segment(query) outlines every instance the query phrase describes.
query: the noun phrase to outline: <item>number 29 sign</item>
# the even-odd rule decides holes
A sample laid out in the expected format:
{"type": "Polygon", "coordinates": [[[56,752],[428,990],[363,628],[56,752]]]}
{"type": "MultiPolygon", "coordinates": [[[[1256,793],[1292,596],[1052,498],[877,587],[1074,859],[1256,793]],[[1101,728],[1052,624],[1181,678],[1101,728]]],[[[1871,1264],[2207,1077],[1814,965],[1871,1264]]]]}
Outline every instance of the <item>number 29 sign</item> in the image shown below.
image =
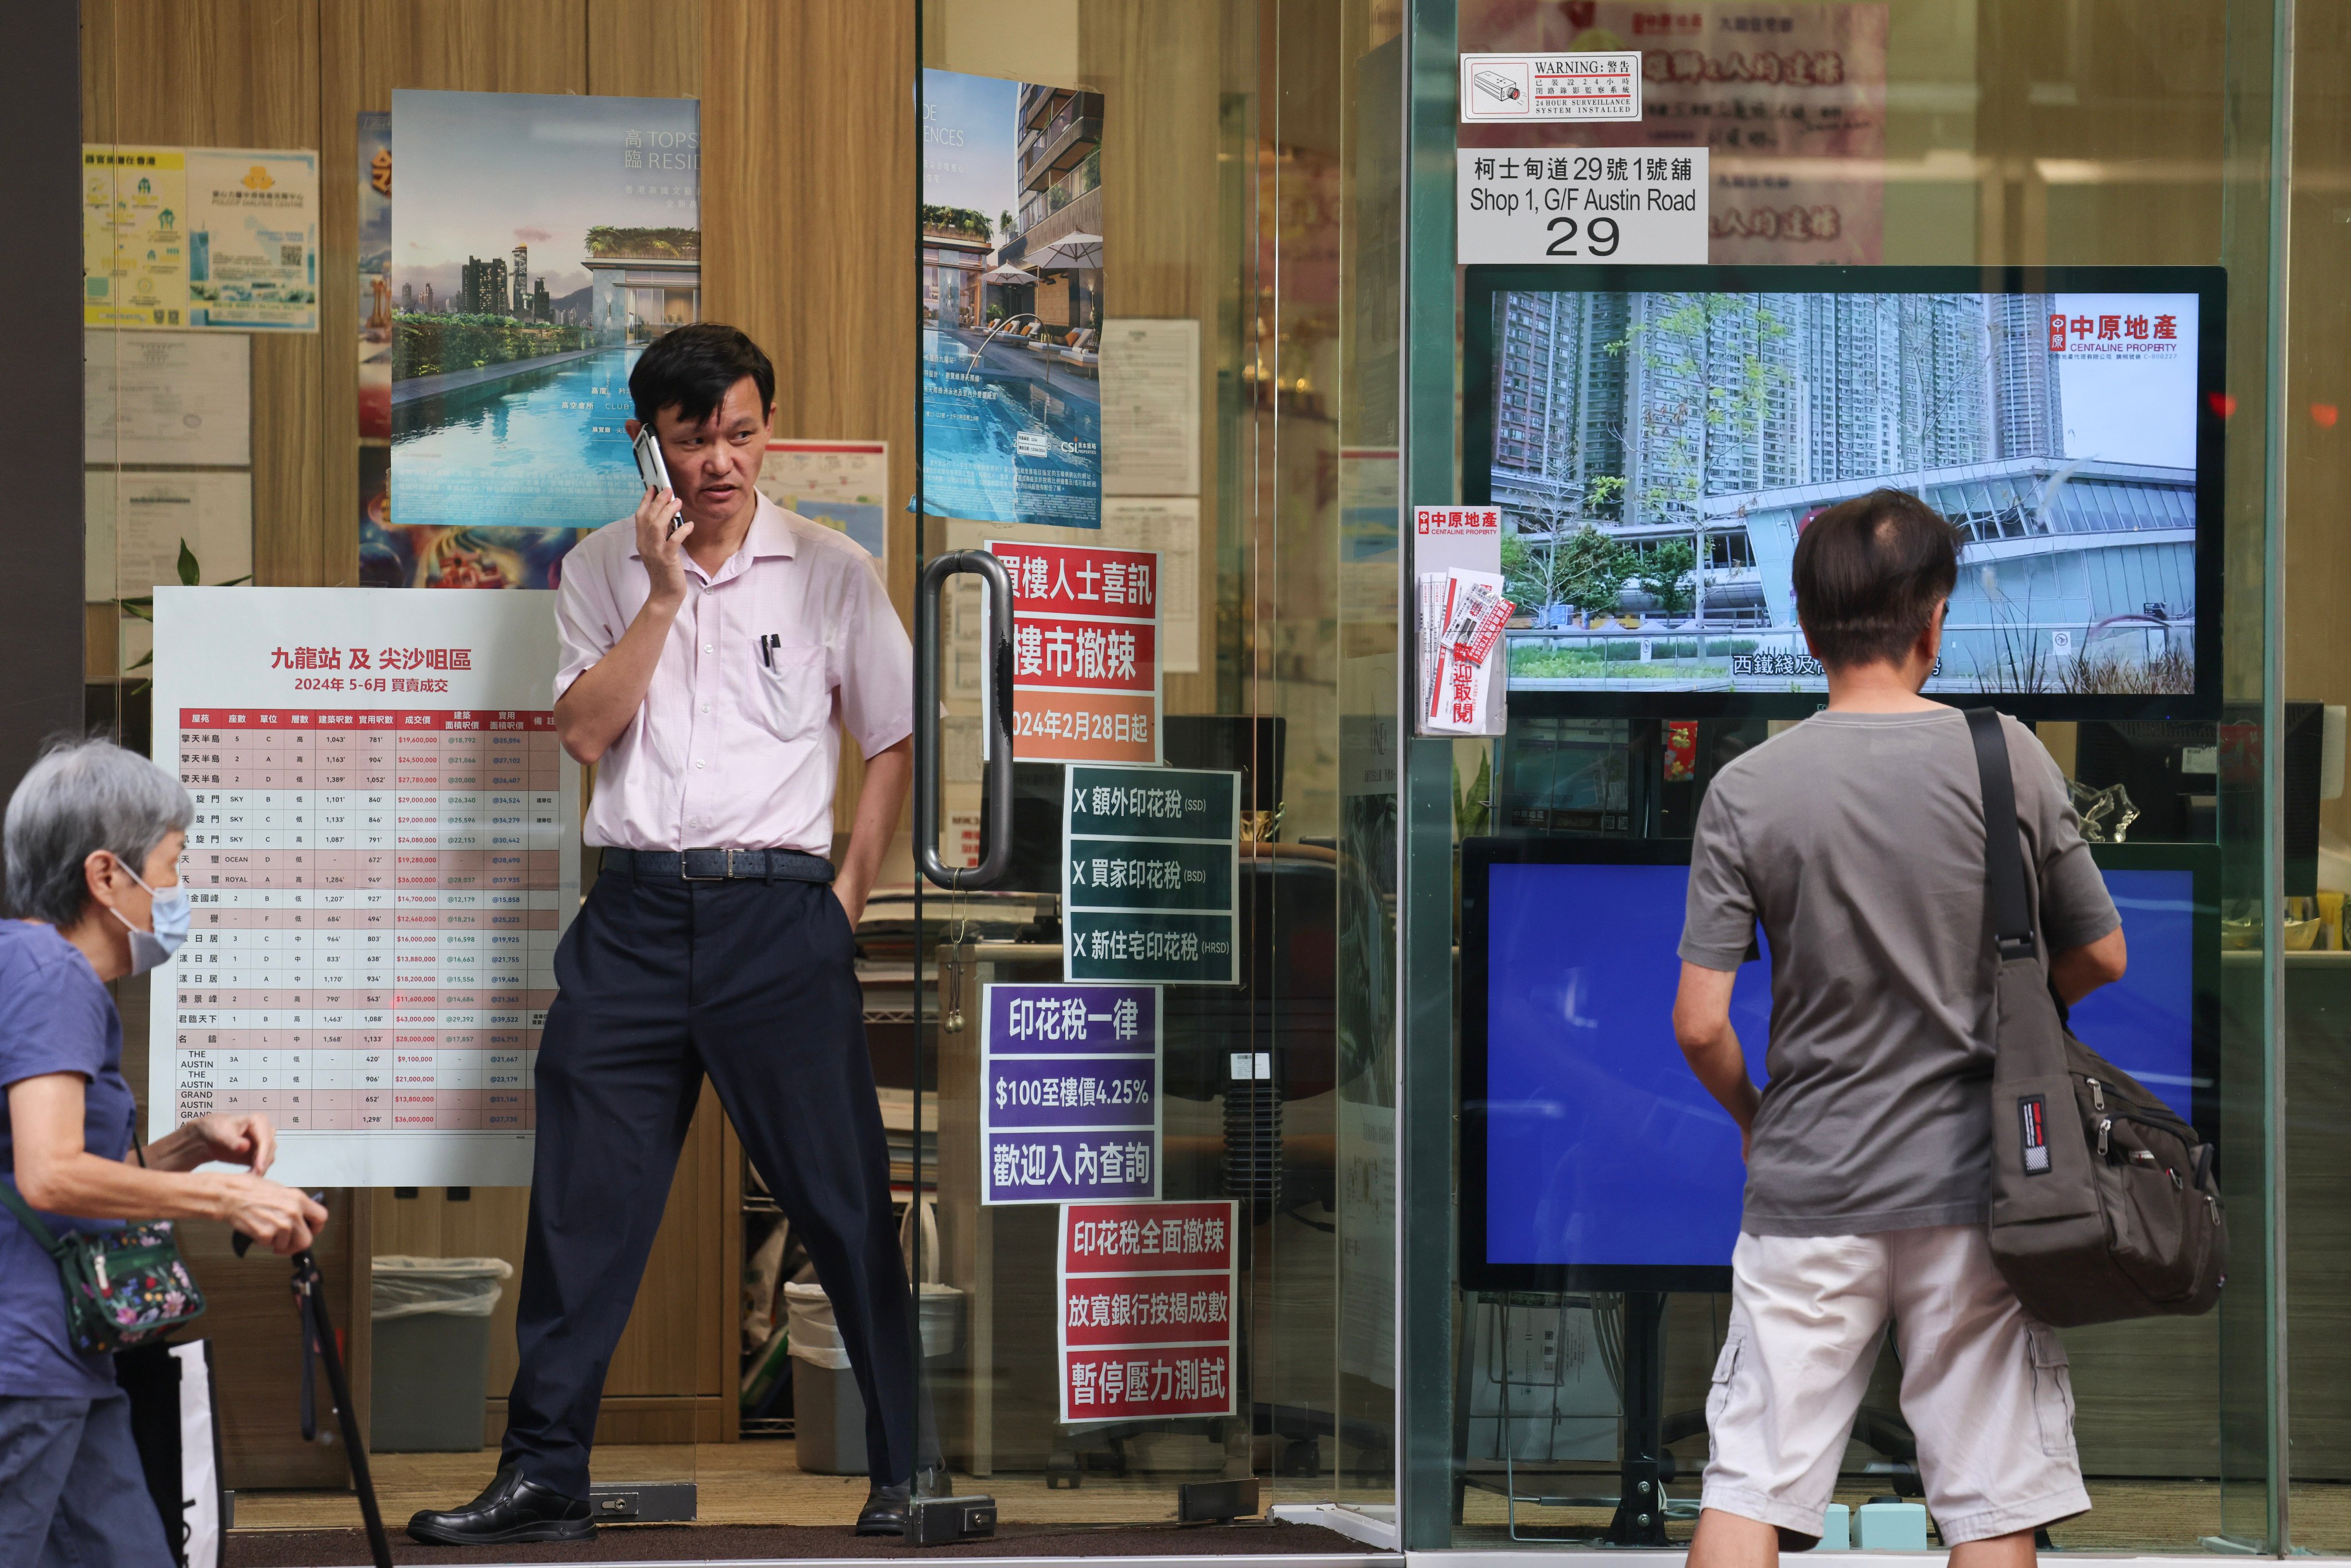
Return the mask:
{"type": "Polygon", "coordinates": [[[1703,264],[1708,259],[1709,174],[1707,149],[1677,147],[1657,150],[1482,148],[1459,149],[1457,185],[1457,260],[1461,264],[1703,264]]]}

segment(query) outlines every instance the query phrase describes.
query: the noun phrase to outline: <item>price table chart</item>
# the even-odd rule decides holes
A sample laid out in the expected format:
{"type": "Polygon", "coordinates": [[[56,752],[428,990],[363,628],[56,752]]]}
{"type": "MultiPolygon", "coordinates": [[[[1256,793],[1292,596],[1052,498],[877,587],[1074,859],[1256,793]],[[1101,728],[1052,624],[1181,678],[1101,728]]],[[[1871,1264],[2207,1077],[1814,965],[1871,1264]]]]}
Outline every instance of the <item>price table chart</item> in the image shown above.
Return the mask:
{"type": "Polygon", "coordinates": [[[152,978],[148,1075],[151,1136],[206,1113],[261,1113],[277,1133],[279,1179],[318,1186],[528,1185],[535,1140],[534,1073],[559,940],[580,902],[580,768],[562,753],[550,706],[558,653],[550,593],[159,587],[156,596],[155,757],[188,790],[194,810],[180,867],[192,911],[189,940],[152,978]]]}
{"type": "Polygon", "coordinates": [[[183,869],[193,908],[191,938],[170,969],[176,1114],[265,1111],[281,1133],[524,1129],[532,1126],[531,1075],[540,1027],[553,994],[553,953],[559,932],[560,758],[550,713],[511,710],[185,708],[179,716],[179,775],[197,805],[183,869]]]}

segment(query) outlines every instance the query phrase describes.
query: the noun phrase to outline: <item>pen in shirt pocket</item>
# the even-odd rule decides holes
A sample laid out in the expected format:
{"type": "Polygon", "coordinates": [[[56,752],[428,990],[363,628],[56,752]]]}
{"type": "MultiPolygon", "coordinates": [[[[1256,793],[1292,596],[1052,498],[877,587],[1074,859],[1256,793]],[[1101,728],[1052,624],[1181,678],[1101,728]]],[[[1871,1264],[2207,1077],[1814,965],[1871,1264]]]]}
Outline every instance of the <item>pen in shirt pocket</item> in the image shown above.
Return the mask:
{"type": "Polygon", "coordinates": [[[771,671],[775,668],[773,653],[780,644],[780,634],[770,633],[762,635],[758,642],[764,665],[771,671]]]}

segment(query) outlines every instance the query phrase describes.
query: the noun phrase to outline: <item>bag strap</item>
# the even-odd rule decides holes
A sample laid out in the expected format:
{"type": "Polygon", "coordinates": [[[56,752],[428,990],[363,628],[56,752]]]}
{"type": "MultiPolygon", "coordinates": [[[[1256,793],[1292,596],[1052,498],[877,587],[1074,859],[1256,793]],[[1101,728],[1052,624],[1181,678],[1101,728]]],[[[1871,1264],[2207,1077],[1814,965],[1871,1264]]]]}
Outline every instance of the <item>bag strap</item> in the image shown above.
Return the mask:
{"type": "Polygon", "coordinates": [[[56,1260],[61,1260],[66,1249],[39,1218],[34,1209],[23,1200],[15,1188],[13,1172],[7,1181],[0,1181],[0,1203],[9,1209],[45,1252],[56,1260]]]}
{"type": "Polygon", "coordinates": [[[2032,958],[2036,953],[2035,935],[2026,893],[2022,837],[2017,827],[2013,777],[2005,734],[1998,712],[1991,707],[1965,710],[1976,757],[1985,822],[1986,887],[1996,947],[2001,961],[2032,958]]]}

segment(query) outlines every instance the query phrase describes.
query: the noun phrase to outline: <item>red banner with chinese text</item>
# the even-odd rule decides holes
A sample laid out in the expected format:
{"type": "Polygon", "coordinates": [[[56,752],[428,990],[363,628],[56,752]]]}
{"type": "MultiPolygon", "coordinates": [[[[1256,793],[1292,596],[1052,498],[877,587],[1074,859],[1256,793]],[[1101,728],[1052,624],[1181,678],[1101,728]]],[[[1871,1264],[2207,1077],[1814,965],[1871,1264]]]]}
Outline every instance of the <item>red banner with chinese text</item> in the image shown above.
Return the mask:
{"type": "Polygon", "coordinates": [[[1156,763],[1160,760],[1159,563],[1156,552],[1097,547],[1029,544],[998,540],[985,547],[1005,563],[1015,591],[1014,670],[1015,752],[1025,760],[1156,763]]]}
{"type": "Polygon", "coordinates": [[[1228,1415],[1234,1410],[1235,1205],[1229,1201],[1071,1204],[1061,1205],[1058,1263],[1061,1410],[1064,1423],[1169,1416],[1228,1415]]]}

